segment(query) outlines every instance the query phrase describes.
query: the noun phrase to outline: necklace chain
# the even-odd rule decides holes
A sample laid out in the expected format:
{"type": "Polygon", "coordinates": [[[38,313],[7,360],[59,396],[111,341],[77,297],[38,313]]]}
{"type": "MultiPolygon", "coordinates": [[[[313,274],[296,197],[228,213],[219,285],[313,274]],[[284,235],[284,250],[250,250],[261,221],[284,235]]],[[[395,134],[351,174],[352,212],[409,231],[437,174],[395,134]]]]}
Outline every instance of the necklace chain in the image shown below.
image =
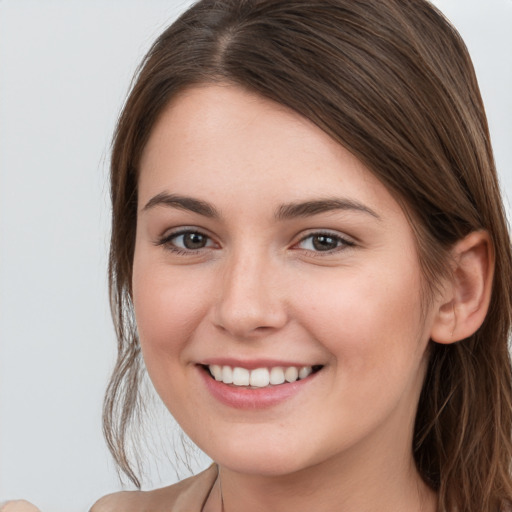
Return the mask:
{"type": "Polygon", "coordinates": [[[221,511],[219,512],[225,512],[223,494],[222,487],[221,470],[219,466],[218,473],[219,486],[221,505],[221,511]]]}

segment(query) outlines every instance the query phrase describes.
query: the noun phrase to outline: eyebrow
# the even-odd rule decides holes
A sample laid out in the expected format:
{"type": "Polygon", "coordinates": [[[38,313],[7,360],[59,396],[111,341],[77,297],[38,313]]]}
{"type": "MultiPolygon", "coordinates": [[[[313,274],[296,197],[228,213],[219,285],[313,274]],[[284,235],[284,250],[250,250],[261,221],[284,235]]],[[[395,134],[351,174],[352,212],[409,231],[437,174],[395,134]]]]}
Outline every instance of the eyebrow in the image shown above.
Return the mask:
{"type": "Polygon", "coordinates": [[[219,218],[220,215],[217,209],[212,205],[205,201],[186,196],[183,196],[162,192],[150,199],[147,204],[143,207],[142,211],[146,211],[158,206],[163,206],[181,209],[190,211],[209,218],[219,218]]]}
{"type": "MultiPolygon", "coordinates": [[[[305,217],[338,210],[349,210],[364,213],[370,215],[379,220],[381,219],[379,215],[370,208],[359,202],[351,199],[341,198],[328,198],[283,204],[275,211],[275,218],[278,220],[288,220],[299,217],[305,217]]],[[[219,211],[212,205],[208,202],[190,197],[162,192],[150,199],[147,204],[143,207],[142,211],[146,211],[158,206],[163,206],[187,210],[209,218],[217,219],[221,217],[219,211]]]]}
{"type": "Polygon", "coordinates": [[[292,203],[281,205],[277,210],[275,216],[277,220],[286,220],[298,217],[305,217],[338,210],[349,210],[364,213],[370,215],[379,220],[381,220],[380,216],[370,208],[359,202],[351,199],[341,198],[328,198],[324,199],[314,200],[292,203]]]}

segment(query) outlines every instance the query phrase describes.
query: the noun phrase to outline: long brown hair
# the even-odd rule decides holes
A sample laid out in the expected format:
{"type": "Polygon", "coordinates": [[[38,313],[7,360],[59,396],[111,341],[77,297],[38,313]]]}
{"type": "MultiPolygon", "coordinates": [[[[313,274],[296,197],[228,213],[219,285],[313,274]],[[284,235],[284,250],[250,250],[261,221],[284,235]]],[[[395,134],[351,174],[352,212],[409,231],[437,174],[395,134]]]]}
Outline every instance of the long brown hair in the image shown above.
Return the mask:
{"type": "Polygon", "coordinates": [[[400,201],[416,233],[418,252],[424,276],[426,301],[434,293],[437,281],[448,272],[448,252],[455,242],[474,230],[487,229],[494,246],[496,268],[490,307],[483,325],[472,337],[451,345],[431,344],[431,357],[416,417],[413,452],[421,476],[439,495],[439,511],[494,512],[512,498],[510,463],[512,459],[512,379],[508,345],[511,317],[512,263],[510,241],[499,189],[484,109],[470,57],[458,33],[434,7],[424,0],[202,0],[189,9],[159,37],[145,58],[119,120],[113,143],[111,164],[112,232],[109,273],[112,311],[118,339],[118,359],[105,397],[104,426],[107,442],[121,470],[138,486],[139,481],[131,466],[125,444],[128,428],[140,405],[138,390],[143,369],[130,295],[137,212],[137,175],[140,156],[158,116],[176,93],[196,83],[221,82],[236,84],[288,107],[309,119],[359,158],[400,201]]]}

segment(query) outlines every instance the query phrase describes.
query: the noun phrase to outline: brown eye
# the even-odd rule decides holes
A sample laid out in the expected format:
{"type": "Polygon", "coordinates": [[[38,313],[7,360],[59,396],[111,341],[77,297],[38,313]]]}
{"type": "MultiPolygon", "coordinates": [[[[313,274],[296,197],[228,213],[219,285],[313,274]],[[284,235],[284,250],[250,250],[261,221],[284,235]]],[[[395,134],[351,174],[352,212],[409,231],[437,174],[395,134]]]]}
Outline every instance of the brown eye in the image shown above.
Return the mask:
{"type": "Polygon", "coordinates": [[[174,252],[179,252],[183,253],[197,251],[206,248],[214,247],[215,245],[210,237],[198,231],[179,231],[181,232],[169,234],[157,242],[157,245],[165,246],[165,248],[174,252]]]}
{"type": "Polygon", "coordinates": [[[182,243],[183,247],[189,250],[195,250],[200,249],[206,247],[208,241],[208,237],[200,233],[194,232],[189,232],[191,233],[186,233],[178,236],[177,239],[182,238],[182,243]]]}
{"type": "Polygon", "coordinates": [[[332,236],[322,235],[316,235],[312,237],[312,245],[316,251],[327,251],[332,250],[338,247],[339,243],[339,239],[332,236]]]}
{"type": "Polygon", "coordinates": [[[301,240],[298,245],[298,248],[314,252],[329,252],[338,250],[355,245],[354,243],[345,239],[338,235],[327,233],[312,233],[301,240]]]}

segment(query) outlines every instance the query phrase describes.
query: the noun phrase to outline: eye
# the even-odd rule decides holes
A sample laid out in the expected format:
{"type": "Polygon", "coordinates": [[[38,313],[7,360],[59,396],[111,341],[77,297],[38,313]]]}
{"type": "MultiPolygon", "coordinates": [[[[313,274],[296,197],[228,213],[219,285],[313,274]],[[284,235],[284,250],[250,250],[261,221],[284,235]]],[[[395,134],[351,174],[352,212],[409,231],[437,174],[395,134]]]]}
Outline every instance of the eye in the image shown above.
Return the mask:
{"type": "Polygon", "coordinates": [[[162,245],[175,252],[181,253],[185,253],[189,251],[195,251],[214,246],[214,244],[210,237],[198,231],[190,230],[183,230],[185,231],[175,232],[165,236],[157,242],[157,245],[162,245]]]}
{"type": "Polygon", "coordinates": [[[354,245],[354,243],[338,235],[331,233],[312,233],[301,239],[297,246],[299,248],[305,250],[317,252],[330,252],[345,247],[354,245]]]}

